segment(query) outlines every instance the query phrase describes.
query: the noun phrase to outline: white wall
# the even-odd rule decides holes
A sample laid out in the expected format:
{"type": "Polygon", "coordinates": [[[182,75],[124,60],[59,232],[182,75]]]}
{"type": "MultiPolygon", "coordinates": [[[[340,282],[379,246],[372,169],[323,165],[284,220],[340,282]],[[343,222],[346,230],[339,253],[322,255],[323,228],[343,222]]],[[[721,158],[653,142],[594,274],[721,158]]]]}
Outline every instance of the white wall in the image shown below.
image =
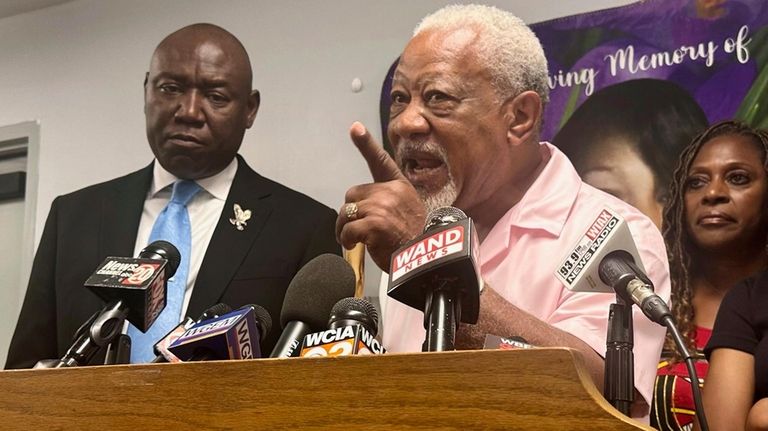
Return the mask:
{"type": "MultiPolygon", "coordinates": [[[[231,31],[245,44],[254,65],[254,85],[262,92],[262,105],[253,129],[246,136],[241,152],[256,171],[308,194],[337,209],[348,186],[370,181],[366,166],[348,139],[348,126],[358,119],[379,135],[378,102],[381,83],[390,64],[397,57],[421,17],[451,1],[259,0],[224,1],[190,0],[135,0],[129,1],[80,0],[0,20],[0,126],[28,120],[41,121],[39,172],[35,237],[38,242],[50,204],[55,196],[138,169],[152,160],[144,130],[142,79],[155,45],[169,32],[194,22],[213,22],[231,31]],[[365,86],[361,93],[351,93],[350,82],[358,76],[365,86]]],[[[528,23],[630,3],[626,0],[511,0],[487,2],[513,11],[528,23]]]]}
{"type": "Polygon", "coordinates": [[[18,307],[21,297],[18,287],[19,281],[23,278],[21,273],[22,265],[20,252],[23,239],[25,204],[23,198],[0,202],[0,254],[0,286],[3,290],[0,294],[0,330],[0,359],[4,365],[6,351],[17,319],[18,307]]]}

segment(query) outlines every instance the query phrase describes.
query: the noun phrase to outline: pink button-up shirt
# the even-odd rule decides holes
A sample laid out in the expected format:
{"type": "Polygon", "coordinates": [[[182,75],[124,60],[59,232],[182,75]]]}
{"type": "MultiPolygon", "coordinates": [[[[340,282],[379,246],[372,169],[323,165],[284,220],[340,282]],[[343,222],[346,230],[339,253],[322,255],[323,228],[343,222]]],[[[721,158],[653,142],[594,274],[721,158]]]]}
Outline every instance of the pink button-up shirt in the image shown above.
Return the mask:
{"type": "MultiPolygon", "coordinates": [[[[620,214],[628,223],[648,276],[654,282],[656,293],[668,302],[670,295],[669,270],[665,247],[660,233],[652,222],[635,208],[612,196],[583,183],[567,157],[555,147],[543,142],[540,149],[549,159],[543,170],[518,204],[511,208],[495,225],[480,246],[481,276],[491,287],[512,304],[551,325],[578,337],[603,357],[606,349],[607,320],[610,304],[616,301],[615,293],[579,293],[568,291],[555,275],[556,268],[584,234],[601,210],[607,206],[620,214]]],[[[387,297],[385,288],[381,295],[383,344],[389,352],[419,352],[425,337],[422,311],[413,309],[387,297]]],[[[634,368],[635,386],[648,404],[651,400],[656,370],[665,335],[665,329],[647,319],[637,307],[633,307],[634,331],[634,368]]],[[[495,334],[502,336],[512,336],[525,334],[495,334]]]]}

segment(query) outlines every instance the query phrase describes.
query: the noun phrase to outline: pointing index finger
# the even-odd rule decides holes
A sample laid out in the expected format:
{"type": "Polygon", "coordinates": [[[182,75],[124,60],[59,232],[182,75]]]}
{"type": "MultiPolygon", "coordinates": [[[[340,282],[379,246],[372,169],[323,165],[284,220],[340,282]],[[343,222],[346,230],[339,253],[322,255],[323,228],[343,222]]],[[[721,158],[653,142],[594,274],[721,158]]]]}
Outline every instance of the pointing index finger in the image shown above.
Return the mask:
{"type": "Polygon", "coordinates": [[[373,178],[374,182],[383,182],[395,180],[405,180],[405,178],[395,162],[385,150],[373,138],[365,126],[358,122],[354,122],[350,129],[350,135],[352,140],[366,161],[373,178]]]}

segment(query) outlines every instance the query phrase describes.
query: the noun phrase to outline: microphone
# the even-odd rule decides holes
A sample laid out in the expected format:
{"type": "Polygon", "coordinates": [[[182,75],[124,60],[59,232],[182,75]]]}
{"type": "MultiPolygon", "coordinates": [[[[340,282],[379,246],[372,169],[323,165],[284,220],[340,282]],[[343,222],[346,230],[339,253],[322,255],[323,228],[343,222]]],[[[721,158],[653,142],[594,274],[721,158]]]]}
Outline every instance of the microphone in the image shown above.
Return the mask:
{"type": "MultiPolygon", "coordinates": [[[[677,327],[672,314],[664,300],[654,293],[652,283],[645,273],[638,253],[626,223],[618,214],[607,208],[602,210],[579,243],[555,273],[568,289],[575,291],[615,292],[626,304],[636,304],[651,321],[666,327],[685,362],[692,382],[699,382],[693,356],[689,351],[677,327]]],[[[629,406],[633,400],[632,347],[633,342],[631,313],[617,304],[612,304],[609,316],[609,327],[607,339],[604,394],[609,401],[622,412],[629,412],[629,406]]],[[[694,384],[692,390],[698,419],[702,429],[708,429],[699,386],[694,384]]]]}
{"type": "Polygon", "coordinates": [[[114,257],[107,257],[95,272],[85,281],[85,286],[107,303],[119,303],[119,307],[126,310],[128,320],[144,333],[154,322],[164,308],[166,301],[166,283],[175,273],[181,259],[178,249],[169,242],[160,240],[150,244],[140,252],[138,258],[114,257]]]}
{"type": "Polygon", "coordinates": [[[615,250],[602,259],[598,268],[600,278],[605,284],[609,285],[628,303],[635,303],[650,320],[665,327],[665,317],[672,317],[672,313],[666,303],[659,296],[654,293],[653,285],[644,273],[637,266],[632,256],[624,250],[615,250]]]}
{"type": "Polygon", "coordinates": [[[61,359],[53,367],[87,366],[98,350],[108,344],[120,334],[125,318],[145,332],[165,307],[166,289],[166,282],[175,272],[180,261],[180,255],[175,246],[165,241],[155,241],[140,251],[139,258],[107,257],[92,275],[85,281],[85,286],[107,303],[101,311],[78,329],[79,336],[61,359]]]}
{"type": "Polygon", "coordinates": [[[375,337],[378,330],[378,314],[374,306],[368,301],[362,298],[351,297],[342,299],[335,304],[331,312],[328,324],[328,330],[310,334],[305,336],[300,357],[318,357],[381,354],[385,353],[384,349],[375,337]]]}
{"type": "Polygon", "coordinates": [[[124,307],[120,307],[118,303],[113,302],[105,306],[99,313],[92,321],[87,330],[82,332],[80,336],[71,346],[65,354],[52,368],[56,368],[82,366],[88,365],[90,361],[100,348],[105,346],[120,334],[125,319],[127,315],[127,311],[124,307]]]}
{"type": "Polygon", "coordinates": [[[608,208],[603,208],[583,236],[558,268],[555,275],[569,290],[579,292],[596,292],[615,293],[626,302],[636,304],[651,321],[664,325],[664,316],[672,316],[665,302],[653,292],[653,285],[646,275],[638,252],[626,221],[617,213],[608,208]]]}
{"type": "Polygon", "coordinates": [[[353,295],[355,291],[355,276],[354,272],[347,262],[339,256],[326,253],[315,257],[299,270],[290,283],[286,291],[280,318],[283,331],[271,353],[269,358],[284,358],[298,356],[302,341],[308,333],[322,331],[326,326],[328,317],[334,304],[341,299],[353,295]]]}
{"type": "Polygon", "coordinates": [[[490,334],[486,334],[483,349],[496,349],[505,350],[528,349],[536,347],[530,344],[522,337],[518,336],[514,336],[506,338],[490,334]]]}
{"type": "Polygon", "coordinates": [[[627,223],[619,214],[608,208],[603,208],[554,273],[567,289],[578,292],[615,292],[617,300],[608,311],[608,328],[606,340],[603,395],[618,410],[628,416],[634,397],[634,387],[633,322],[631,306],[635,302],[650,320],[663,326],[674,326],[671,313],[665,302],[653,292],[653,284],[647,277],[627,223]]]}
{"type": "Polygon", "coordinates": [[[183,361],[168,350],[169,346],[189,329],[198,323],[204,322],[232,311],[231,307],[223,303],[219,303],[205,310],[196,321],[187,317],[176,327],[170,331],[154,345],[154,351],[157,356],[151,363],[157,363],[170,362],[174,363],[183,361]]]}
{"type": "Polygon", "coordinates": [[[183,361],[199,361],[233,359],[252,359],[261,357],[260,342],[271,330],[272,321],[267,311],[261,306],[250,304],[233,311],[214,318],[199,322],[185,332],[169,346],[168,350],[183,361]]]}
{"type": "Polygon", "coordinates": [[[479,240],[472,221],[459,209],[452,207],[443,207],[433,211],[428,215],[425,229],[422,235],[399,249],[392,255],[387,295],[411,307],[424,311],[426,335],[423,351],[435,351],[454,350],[455,332],[459,322],[473,324],[477,322],[479,311],[479,294],[482,283],[478,264],[479,240]]]}

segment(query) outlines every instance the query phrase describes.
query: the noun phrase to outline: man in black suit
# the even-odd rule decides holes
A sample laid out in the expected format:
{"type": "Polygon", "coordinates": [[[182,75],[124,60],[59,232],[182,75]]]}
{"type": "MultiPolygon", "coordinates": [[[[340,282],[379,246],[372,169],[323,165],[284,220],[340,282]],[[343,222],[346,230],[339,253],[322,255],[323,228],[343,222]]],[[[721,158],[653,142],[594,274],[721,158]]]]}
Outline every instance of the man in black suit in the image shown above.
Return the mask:
{"type": "MultiPolygon", "coordinates": [[[[306,196],[263,177],[253,171],[237,153],[246,129],[251,127],[259,106],[259,93],[251,88],[252,74],[249,58],[242,44],[227,31],[209,24],[194,24],[170,34],[156,48],[145,81],[145,109],[148,141],[157,160],[140,171],[54,199],[34,262],[27,293],[9,351],[6,368],[28,368],[41,359],[61,357],[72,343],[72,338],[79,325],[104,304],[82,284],[106,256],[134,256],[147,244],[154,221],[169,201],[173,182],[193,179],[201,188],[188,205],[192,245],[183,314],[196,318],[210,305],[223,301],[234,308],[251,302],[265,307],[277,322],[286,288],[295,273],[314,256],[329,252],[339,254],[340,248],[334,239],[335,212],[306,196]]],[[[262,343],[262,351],[270,352],[280,334],[278,324],[262,343]]]]}

